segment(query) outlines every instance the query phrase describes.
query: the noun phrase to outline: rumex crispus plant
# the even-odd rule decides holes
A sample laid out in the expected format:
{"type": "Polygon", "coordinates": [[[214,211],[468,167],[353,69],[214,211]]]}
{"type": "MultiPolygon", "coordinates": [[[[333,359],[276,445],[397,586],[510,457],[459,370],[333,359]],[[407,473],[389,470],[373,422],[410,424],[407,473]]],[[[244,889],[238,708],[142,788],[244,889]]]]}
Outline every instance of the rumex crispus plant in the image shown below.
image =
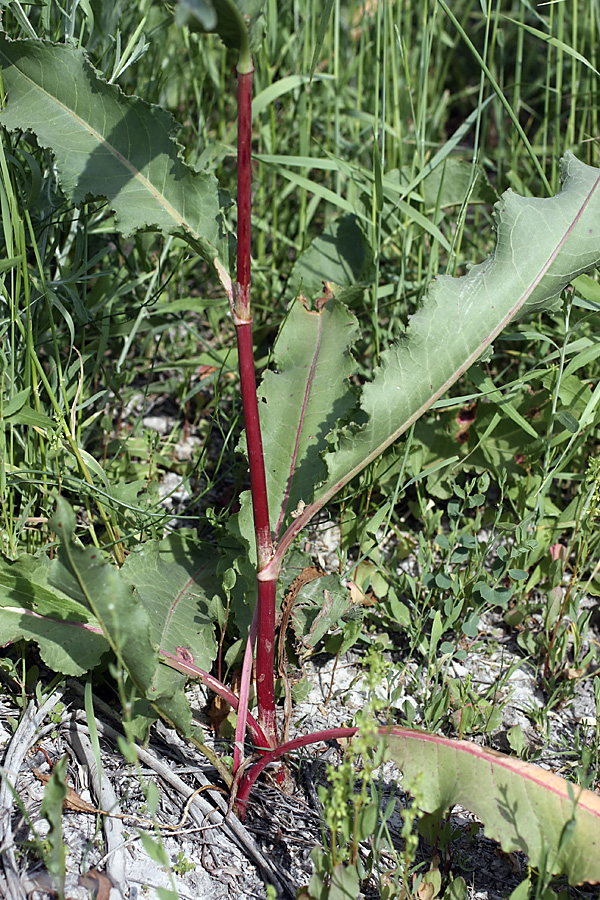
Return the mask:
{"type": "MultiPolygon", "coordinates": [[[[533,313],[558,311],[563,290],[600,264],[600,171],[567,152],[561,162],[562,188],[554,198],[537,199],[506,192],[496,206],[497,243],[493,253],[461,277],[438,276],[403,334],[380,354],[371,378],[359,386],[352,347],[359,337],[359,322],[337,295],[323,245],[341,266],[357,247],[359,269],[372,252],[356,219],[343,219],[297,263],[298,292],[276,337],[271,367],[256,388],[251,295],[252,56],[262,41],[262,4],[256,1],[184,2],[178,14],[187,25],[217,32],[238,57],[237,262],[232,276],[219,189],[215,177],[184,165],[169,115],[105,81],[74,44],[0,37],[4,100],[0,122],[12,135],[30,135],[52,153],[60,187],[73,206],[104,197],[113,217],[112,228],[125,237],[150,229],[175,237],[207,264],[228,298],[235,327],[250,487],[223,537],[221,557],[215,562],[214,546],[181,535],[144,543],[125,558],[108,503],[97,505],[118,567],[97,547],[82,547],[75,538],[75,514],[60,496],[51,526],[61,542],[56,558],[40,555],[2,562],[1,641],[36,640],[44,661],[56,671],[77,676],[97,667],[109,649],[127,677],[119,683],[132,734],[142,734],[158,714],[209,755],[229,787],[235,786],[238,810],[244,814],[254,781],[267,766],[300,747],[329,738],[354,737],[356,728],[339,728],[280,742],[275,700],[276,596],[286,557],[299,534],[334,497],[406,432],[483,356],[513,319],[533,313]],[[207,748],[193,728],[184,689],[187,678],[199,678],[239,712],[232,771],[207,748]],[[218,653],[215,619],[224,629],[230,611],[249,633],[239,697],[208,672],[218,653]],[[237,781],[246,729],[261,758],[237,781]],[[257,716],[247,712],[254,646],[256,650],[257,716]]],[[[419,782],[419,802],[431,813],[460,802],[477,813],[506,850],[525,849],[533,866],[544,860],[549,872],[564,872],[572,883],[600,880],[600,801],[589,791],[577,791],[555,775],[472,744],[405,728],[382,727],[378,734],[410,784],[419,782]]],[[[51,397],[56,397],[40,355],[30,355],[30,385],[12,396],[4,412],[12,427],[43,429],[48,442],[68,448],[85,484],[102,475],[80,445],[74,418],[77,397],[56,400],[53,421],[35,409],[39,382],[51,397]]],[[[596,426],[599,391],[597,386],[578,407],[573,436],[596,426]]],[[[376,188],[405,204],[422,179],[400,186],[380,178],[376,188]]],[[[322,632],[339,619],[347,607],[324,609],[322,632]]],[[[49,286],[36,285],[40,297],[52,302],[49,286]]],[[[29,310],[15,324],[27,333],[29,310]]],[[[422,222],[428,234],[439,234],[433,222],[422,222]]],[[[430,172],[444,160],[432,158],[430,172]]],[[[495,384],[481,386],[493,395],[495,384]]]]}

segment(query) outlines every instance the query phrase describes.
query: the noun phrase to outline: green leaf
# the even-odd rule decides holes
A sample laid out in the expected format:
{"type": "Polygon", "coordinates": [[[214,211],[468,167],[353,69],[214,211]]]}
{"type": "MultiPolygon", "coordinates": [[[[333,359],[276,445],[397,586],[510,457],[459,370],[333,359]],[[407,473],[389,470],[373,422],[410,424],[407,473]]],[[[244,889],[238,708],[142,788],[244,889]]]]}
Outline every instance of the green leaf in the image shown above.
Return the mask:
{"type": "Polygon", "coordinates": [[[461,278],[441,276],[432,283],[425,304],[411,319],[407,333],[388,351],[372,383],[364,386],[361,406],[368,419],[367,425],[346,429],[335,452],[326,456],[329,472],[328,486],[317,493],[322,496],[332,483],[344,482],[375,458],[414,422],[469,368],[516,315],[543,310],[552,311],[558,308],[560,292],[575,276],[600,264],[600,170],[584,165],[569,152],[562,161],[563,188],[557,197],[543,200],[524,198],[507,191],[496,206],[498,221],[498,242],[494,255],[461,278]]]}
{"type": "Polygon", "coordinates": [[[370,803],[360,807],[357,816],[356,834],[357,840],[362,841],[372,836],[375,832],[380,815],[379,805],[374,803],[370,803]]]}
{"type": "Polygon", "coordinates": [[[443,626],[440,611],[437,609],[431,629],[430,644],[430,654],[434,656],[440,639],[443,632],[443,626]]]}
{"type": "Polygon", "coordinates": [[[520,725],[516,724],[506,731],[506,737],[512,751],[519,756],[522,755],[527,745],[526,742],[525,737],[520,725]]]}
{"type": "MultiPolygon", "coordinates": [[[[454,206],[463,206],[466,196],[469,200],[469,204],[482,203],[492,204],[496,202],[498,196],[488,181],[486,173],[482,167],[473,165],[457,157],[448,157],[442,164],[436,167],[423,179],[420,189],[423,195],[426,210],[443,209],[454,206]]],[[[407,169],[407,184],[411,172],[407,169]]]]}
{"type": "Polygon", "coordinates": [[[180,895],[175,891],[160,887],[156,887],[156,892],[159,900],[180,900],[180,895]]]}
{"type": "Polygon", "coordinates": [[[455,878],[450,873],[450,883],[444,894],[443,900],[467,900],[469,893],[465,880],[460,876],[455,878]]]}
{"type": "Polygon", "coordinates": [[[529,876],[517,886],[511,893],[508,900],[529,900],[531,888],[531,882],[529,876]]]}
{"type": "MultiPolygon", "coordinates": [[[[252,102],[252,119],[254,120],[276,100],[288,93],[302,86],[310,83],[311,79],[309,75],[297,74],[292,74],[276,80],[258,93],[252,102]]],[[[333,169],[338,167],[337,161],[284,155],[268,155],[262,154],[258,157],[262,162],[274,164],[278,166],[299,166],[310,169],[323,167],[333,169]]],[[[326,73],[318,73],[314,77],[314,81],[333,81],[333,76],[326,73]]]]}
{"type": "Polygon", "coordinates": [[[355,898],[360,896],[360,880],[357,869],[355,865],[346,865],[339,863],[334,868],[331,877],[331,883],[327,895],[327,900],[349,900],[349,898],[355,898]]]}
{"type": "MultiPolygon", "coordinates": [[[[338,573],[331,573],[318,578],[306,584],[300,589],[293,606],[290,624],[294,631],[298,647],[314,649],[326,634],[340,623],[342,618],[352,606],[352,599],[347,587],[342,582],[338,573]]],[[[297,565],[298,559],[304,557],[304,565],[310,565],[311,561],[307,554],[296,552],[290,558],[286,567],[286,574],[295,574],[302,570],[303,564],[297,565]]]]}
{"type": "Polygon", "coordinates": [[[209,0],[180,0],[176,12],[176,22],[181,26],[186,25],[192,30],[200,30],[204,32],[214,32],[217,28],[217,13],[214,4],[209,0]]]}
{"type": "Polygon", "coordinates": [[[358,641],[363,629],[363,624],[364,612],[362,608],[358,608],[354,613],[353,617],[348,619],[344,624],[342,629],[341,642],[339,646],[339,650],[340,656],[344,654],[358,641]]]}
{"type": "Polygon", "coordinates": [[[600,284],[587,275],[583,274],[573,280],[573,285],[577,293],[592,305],[592,308],[598,309],[600,306],[600,284]]]}
{"type": "MultiPolygon", "coordinates": [[[[216,559],[213,547],[186,536],[173,534],[160,542],[148,542],[134,550],[126,560],[120,572],[120,577],[134,588],[134,594],[147,612],[151,644],[159,650],[177,656],[203,670],[210,670],[217,653],[215,634],[215,605],[210,603],[220,590],[220,579],[216,574],[216,559]]],[[[169,667],[161,665],[156,669],[147,698],[161,714],[185,732],[190,724],[189,706],[182,693],[187,677],[169,667]]]]}
{"type": "Polygon", "coordinates": [[[169,859],[162,843],[153,839],[148,833],[139,830],[138,833],[145,851],[152,860],[160,866],[167,867],[169,866],[169,859]]]}
{"type": "Polygon", "coordinates": [[[294,514],[300,511],[304,502],[310,502],[315,482],[326,478],[326,471],[320,456],[326,445],[326,436],[335,425],[355,405],[355,396],[349,387],[349,378],[355,366],[348,349],[357,334],[357,324],[353,315],[339,301],[331,300],[319,310],[311,311],[299,302],[293,303],[274,350],[274,366],[278,372],[267,371],[259,391],[260,413],[265,458],[270,515],[275,538],[294,514]]]}
{"type": "Polygon", "coordinates": [[[11,417],[22,408],[29,397],[31,390],[30,386],[18,392],[6,402],[2,405],[2,413],[5,418],[11,417]]]}
{"type": "Polygon", "coordinates": [[[310,67],[310,75],[311,81],[315,71],[329,22],[333,5],[333,0],[325,0],[325,4],[320,16],[319,21],[316,38],[314,44],[313,54],[310,67]]]}
{"type": "Polygon", "coordinates": [[[559,410],[556,414],[557,421],[566,429],[573,434],[577,434],[579,430],[579,424],[577,420],[569,410],[559,410]]]}
{"type": "Polygon", "coordinates": [[[176,21],[181,25],[187,25],[193,30],[217,33],[226,47],[240,51],[240,57],[256,52],[260,47],[264,38],[265,22],[263,12],[264,0],[179,0],[176,16],[176,21]]]}
{"type": "Polygon", "coordinates": [[[517,581],[525,581],[529,577],[529,573],[524,570],[514,568],[508,569],[508,574],[511,579],[517,581]]]}
{"type": "Polygon", "coordinates": [[[183,694],[181,677],[169,678],[170,672],[159,666],[157,645],[152,641],[150,615],[119,570],[103,558],[101,552],[93,548],[82,548],[74,543],[75,516],[70,506],[60,497],[57,502],[57,511],[50,524],[61,540],[58,558],[52,565],[49,581],[52,585],[93,612],[112,650],[129,675],[142,698],[146,699],[173,725],[186,734],[191,721],[189,706],[183,694]]]}
{"type": "Polygon", "coordinates": [[[463,633],[468,637],[474,638],[477,636],[479,627],[479,616],[473,612],[468,617],[462,624],[461,626],[463,633]]]}
{"type": "Polygon", "coordinates": [[[370,283],[373,273],[373,253],[355,217],[350,215],[339,218],[300,255],[291,272],[288,287],[295,296],[301,291],[305,296],[312,299],[322,293],[324,281],[343,288],[362,287],[370,283]]]}
{"type": "Polygon", "coordinates": [[[440,276],[430,286],[424,304],[411,319],[406,333],[385,353],[372,381],[363,387],[359,413],[352,424],[333,433],[336,445],[325,457],[328,469],[327,480],[316,490],[314,499],[281,538],[271,566],[276,571],[292,539],[322,506],[367,465],[378,457],[432,406],[484,352],[515,316],[558,309],[561,292],[575,277],[600,265],[600,170],[581,163],[569,151],[561,162],[563,185],[558,195],[549,199],[522,198],[508,190],[496,205],[498,240],[493,255],[460,278],[440,276]]]}
{"type": "Polygon", "coordinates": [[[98,665],[102,657],[109,649],[109,645],[94,617],[86,606],[48,584],[51,562],[45,557],[36,558],[24,556],[13,563],[0,557],[0,644],[4,646],[21,639],[34,641],[38,644],[42,659],[52,670],[66,675],[79,676],[98,665]]]}
{"type": "Polygon", "coordinates": [[[4,426],[11,425],[22,425],[32,427],[36,427],[44,429],[54,429],[55,422],[48,416],[35,410],[25,404],[16,412],[7,418],[6,414],[2,417],[4,426]]]}
{"type": "Polygon", "coordinates": [[[40,144],[53,152],[62,189],[73,203],[81,203],[90,198],[106,198],[116,217],[116,227],[126,236],[141,228],[156,229],[169,234],[182,234],[210,262],[218,255],[219,233],[219,205],[216,179],[193,171],[181,159],[181,148],[174,138],[176,123],[167,112],[134,96],[128,97],[115,85],[108,84],[99,72],[92,67],[82,50],[69,44],[55,45],[37,40],[11,41],[0,34],[0,61],[7,104],[0,114],[0,123],[10,130],[32,130],[40,144]]]}
{"type": "Polygon", "coordinates": [[[538,434],[529,422],[518,411],[510,401],[510,399],[504,396],[494,385],[491,378],[483,372],[480,366],[475,365],[469,372],[469,377],[478,390],[485,394],[485,399],[490,401],[498,405],[505,417],[509,418],[531,437],[535,440],[538,438],[538,434]]]}
{"type": "Polygon", "coordinates": [[[485,582],[478,582],[474,588],[486,602],[494,606],[506,607],[512,595],[512,589],[503,587],[492,588],[485,582]]]}
{"type": "Polygon", "coordinates": [[[135,669],[140,684],[150,684],[158,664],[156,648],[151,644],[149,635],[150,627],[148,615],[140,603],[135,601],[130,587],[121,577],[117,568],[105,561],[100,551],[94,548],[85,549],[74,542],[75,516],[72,509],[63,499],[58,498],[56,515],[50,520],[50,526],[61,539],[58,559],[52,567],[49,580],[51,584],[92,611],[99,623],[116,656],[123,661],[128,669],[135,669]]]}
{"type": "Polygon", "coordinates": [[[589,385],[573,374],[563,372],[557,385],[558,373],[554,369],[544,373],[540,380],[542,384],[547,388],[549,392],[554,393],[557,389],[559,399],[568,412],[583,414],[590,397],[589,385]]]}
{"type": "Polygon", "coordinates": [[[419,804],[427,813],[439,812],[457,803],[470,810],[484,822],[486,836],[499,842],[505,852],[520,850],[528,855],[530,867],[539,867],[546,861],[548,874],[566,874],[571,885],[600,882],[600,798],[590,791],[581,789],[549,771],[478,745],[407,729],[395,728],[385,738],[388,742],[390,756],[403,772],[403,785],[417,796],[419,804]]]}
{"type": "Polygon", "coordinates": [[[150,638],[160,651],[166,651],[175,655],[185,655],[185,659],[201,669],[209,670],[217,654],[215,635],[215,619],[208,606],[213,596],[220,593],[220,580],[216,574],[215,546],[204,544],[189,537],[172,534],[162,541],[145,543],[128,556],[121,570],[122,578],[134,587],[134,595],[138,598],[148,614],[150,638]]]}
{"type": "MultiPolygon", "coordinates": [[[[320,456],[327,446],[326,436],[337,421],[348,413],[355,404],[356,398],[348,382],[355,366],[348,349],[357,336],[357,321],[340,301],[332,299],[319,309],[310,310],[300,301],[293,302],[272,354],[275,371],[266,371],[259,389],[259,404],[271,524],[275,538],[312,497],[315,482],[325,478],[327,473],[320,456]]],[[[256,588],[254,527],[250,494],[245,492],[240,497],[241,511],[229,520],[228,529],[240,543],[240,550],[234,554],[236,569],[246,582],[246,588],[239,582],[233,594],[239,598],[232,607],[239,629],[244,632],[249,622],[248,613],[253,607],[256,588]]],[[[337,600],[331,613],[337,617],[342,614],[337,600]]],[[[239,447],[247,453],[244,436],[239,447]]]]}
{"type": "Polygon", "coordinates": [[[591,70],[595,75],[600,77],[600,73],[595,69],[587,59],[568,44],[536,28],[521,21],[514,19],[506,15],[502,16],[517,26],[525,30],[548,44],[556,48],[561,52],[570,56],[591,70]]]}

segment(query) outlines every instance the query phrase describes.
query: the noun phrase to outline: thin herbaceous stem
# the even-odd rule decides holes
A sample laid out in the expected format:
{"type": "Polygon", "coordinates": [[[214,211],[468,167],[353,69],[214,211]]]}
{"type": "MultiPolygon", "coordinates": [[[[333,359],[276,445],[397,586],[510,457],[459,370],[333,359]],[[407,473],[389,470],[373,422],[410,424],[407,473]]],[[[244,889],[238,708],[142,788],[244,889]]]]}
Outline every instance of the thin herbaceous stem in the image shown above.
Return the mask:
{"type": "MultiPolygon", "coordinates": [[[[341,728],[330,729],[298,737],[265,754],[262,759],[254,764],[241,780],[236,797],[236,806],[242,820],[244,819],[250,793],[253,786],[258,777],[267,766],[296,749],[324,741],[353,738],[358,731],[358,727],[339,727],[341,728]]],[[[383,727],[377,730],[381,736],[389,733],[389,728],[383,727]]]]}
{"type": "MultiPolygon", "coordinates": [[[[273,554],[269,515],[263,449],[258,406],[252,334],[252,315],[250,299],[251,221],[251,112],[253,67],[251,61],[238,67],[238,233],[236,287],[233,298],[232,309],[237,338],[241,391],[246,433],[257,553],[257,569],[259,574],[269,563],[273,554]]],[[[275,745],[277,740],[276,731],[273,667],[274,663],[275,581],[259,583],[257,614],[258,638],[256,660],[258,712],[259,721],[270,743],[275,745]]],[[[243,736],[245,726],[242,720],[239,730],[243,736]]],[[[245,667],[244,677],[250,678],[250,671],[245,667]]],[[[239,735],[235,735],[237,747],[239,735]]]]}
{"type": "MultiPolygon", "coordinates": [[[[192,678],[196,678],[206,685],[209,689],[229,703],[233,709],[238,709],[239,700],[233,692],[213,676],[194,665],[162,649],[160,653],[164,663],[174,669],[192,678]]],[[[264,750],[270,746],[260,726],[249,712],[245,718],[248,730],[257,750],[264,750]]]]}

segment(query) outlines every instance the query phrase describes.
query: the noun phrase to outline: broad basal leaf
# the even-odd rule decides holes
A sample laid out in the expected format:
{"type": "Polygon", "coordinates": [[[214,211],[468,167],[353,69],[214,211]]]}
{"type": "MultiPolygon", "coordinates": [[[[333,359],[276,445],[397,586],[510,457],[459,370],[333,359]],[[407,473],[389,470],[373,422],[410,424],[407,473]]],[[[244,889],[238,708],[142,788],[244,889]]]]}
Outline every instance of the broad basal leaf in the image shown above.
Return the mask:
{"type": "Polygon", "coordinates": [[[92,613],[86,606],[47,584],[50,561],[46,558],[22,557],[13,563],[0,557],[0,645],[4,646],[21,639],[37,642],[43,660],[53,671],[68,675],[79,676],[98,665],[102,657],[109,649],[109,645],[92,613]]]}
{"type": "Polygon", "coordinates": [[[139,228],[157,229],[165,233],[180,233],[187,237],[209,262],[218,255],[219,231],[219,208],[217,182],[212,176],[195,172],[185,165],[180,155],[181,148],[174,139],[175,122],[167,112],[134,96],[126,97],[117,85],[108,84],[91,65],[82,50],[70,45],[57,45],[35,40],[11,41],[0,34],[0,61],[6,104],[0,115],[0,123],[10,130],[32,130],[40,144],[53,152],[62,189],[73,202],[80,203],[89,198],[106,198],[116,215],[118,229],[127,236],[139,228]]]}
{"type": "Polygon", "coordinates": [[[427,812],[439,812],[459,803],[474,813],[484,822],[486,836],[500,842],[504,852],[520,850],[528,855],[530,866],[539,867],[546,861],[546,871],[552,874],[565,874],[572,885],[588,882],[600,883],[600,797],[590,791],[582,789],[539,767],[471,743],[394,727],[386,737],[391,757],[403,773],[403,785],[416,792],[421,807],[427,812]]]}
{"type": "MultiPolygon", "coordinates": [[[[484,823],[486,836],[499,842],[505,852],[520,850],[528,855],[530,865],[550,874],[565,874],[572,885],[600,882],[600,796],[571,783],[544,769],[478,745],[416,730],[398,727],[382,727],[377,730],[391,758],[402,771],[402,786],[415,796],[418,805],[424,812],[439,815],[457,803],[474,812],[484,823]]],[[[267,766],[294,750],[321,741],[355,738],[358,729],[341,727],[298,737],[265,754],[240,781],[237,797],[238,810],[244,815],[252,785],[267,766]]]]}
{"type": "Polygon", "coordinates": [[[329,478],[320,495],[337,482],[349,477],[378,455],[413,423],[453,384],[490,345],[499,333],[519,314],[558,308],[560,292],[578,275],[600,264],[600,170],[584,165],[569,152],[562,161],[563,188],[556,197],[548,199],[521,198],[508,190],[497,205],[498,239],[494,255],[461,278],[439,277],[432,283],[422,308],[411,318],[407,332],[385,355],[372,383],[363,388],[361,407],[368,417],[367,424],[359,428],[350,428],[342,435],[336,451],[327,455],[329,478]]]}
{"type": "Polygon", "coordinates": [[[110,646],[143,697],[185,734],[192,719],[189,706],[181,689],[181,679],[177,677],[170,681],[156,682],[159,662],[157,645],[152,641],[150,615],[142,603],[134,594],[130,585],[115,566],[107,562],[96,548],[83,548],[74,542],[75,517],[71,507],[60,497],[57,502],[57,511],[51,522],[51,528],[62,538],[58,558],[50,569],[49,583],[92,611],[110,646]]]}
{"type": "Polygon", "coordinates": [[[162,651],[167,651],[202,669],[210,669],[217,653],[214,618],[210,611],[212,597],[220,593],[220,581],[216,575],[216,556],[214,547],[173,533],[161,542],[147,542],[127,558],[121,571],[122,577],[134,587],[134,594],[143,605],[148,615],[151,641],[162,651]]]}

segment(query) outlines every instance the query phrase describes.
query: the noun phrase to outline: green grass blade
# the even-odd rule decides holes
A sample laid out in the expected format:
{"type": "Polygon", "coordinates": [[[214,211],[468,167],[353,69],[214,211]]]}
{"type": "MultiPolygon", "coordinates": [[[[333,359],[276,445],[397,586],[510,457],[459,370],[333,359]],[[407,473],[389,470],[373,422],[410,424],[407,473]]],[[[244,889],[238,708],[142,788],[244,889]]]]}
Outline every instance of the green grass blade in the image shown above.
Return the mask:
{"type": "Polygon", "coordinates": [[[570,46],[566,43],[550,35],[523,22],[520,22],[506,15],[502,15],[502,17],[561,51],[567,55],[580,62],[593,72],[596,76],[600,77],[600,73],[594,67],[585,57],[574,48],[570,46]]]}
{"type": "Polygon", "coordinates": [[[332,11],[334,0],[326,0],[325,6],[320,16],[310,69],[310,79],[312,81],[322,47],[332,11]]]}

